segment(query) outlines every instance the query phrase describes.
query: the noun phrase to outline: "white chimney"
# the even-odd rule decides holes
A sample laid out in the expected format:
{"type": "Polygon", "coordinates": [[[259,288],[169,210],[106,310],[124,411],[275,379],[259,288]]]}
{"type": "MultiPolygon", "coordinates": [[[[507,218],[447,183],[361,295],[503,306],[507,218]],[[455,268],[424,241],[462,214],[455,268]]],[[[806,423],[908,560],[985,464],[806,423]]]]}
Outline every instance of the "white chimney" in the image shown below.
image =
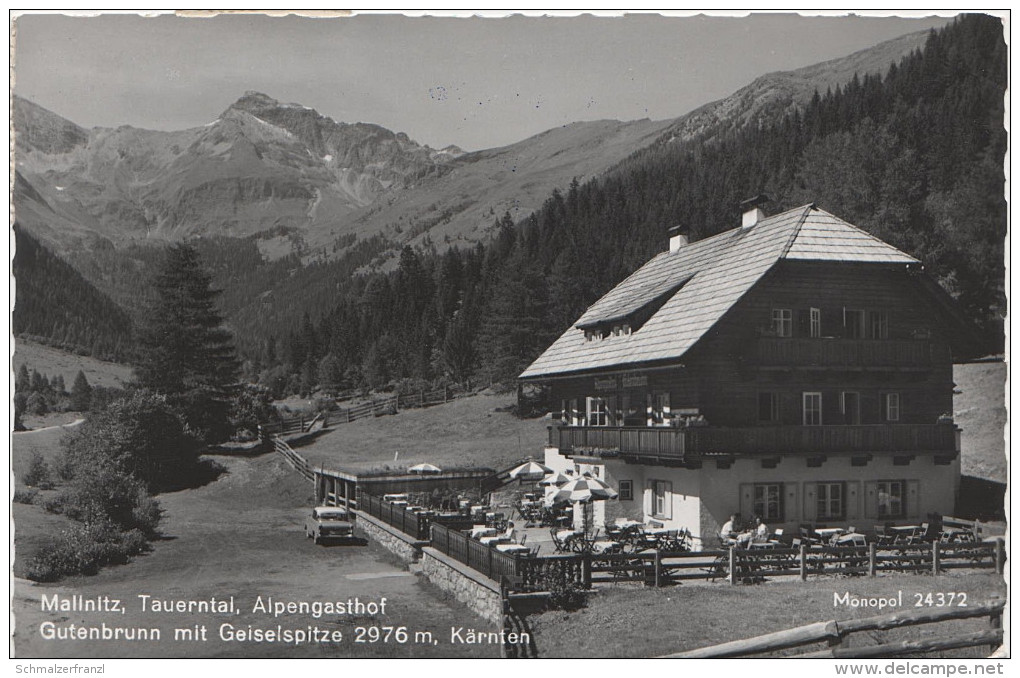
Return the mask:
{"type": "Polygon", "coordinates": [[[675,253],[688,244],[687,238],[681,231],[681,226],[676,226],[668,229],[669,239],[669,253],[675,253]]]}
{"type": "Polygon", "coordinates": [[[767,216],[760,206],[770,201],[770,198],[764,194],[763,193],[744,201],[740,205],[742,213],[742,220],[741,227],[745,229],[753,227],[767,216]]]}
{"type": "Polygon", "coordinates": [[[741,228],[749,228],[755,225],[765,217],[764,211],[760,207],[756,207],[747,211],[743,212],[741,228]]]}

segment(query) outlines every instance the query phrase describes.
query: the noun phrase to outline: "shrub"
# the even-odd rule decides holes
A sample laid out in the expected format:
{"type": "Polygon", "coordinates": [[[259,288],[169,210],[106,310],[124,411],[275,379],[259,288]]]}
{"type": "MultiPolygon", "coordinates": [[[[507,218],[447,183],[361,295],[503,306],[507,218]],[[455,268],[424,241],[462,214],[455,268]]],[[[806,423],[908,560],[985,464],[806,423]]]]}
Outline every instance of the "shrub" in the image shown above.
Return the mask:
{"type": "Polygon", "coordinates": [[[119,532],[109,523],[87,523],[80,525],[76,525],[64,531],[56,541],[46,545],[29,561],[27,568],[27,577],[36,581],[55,581],[64,576],[79,574],[91,575],[97,573],[101,566],[128,562],[128,552],[119,532]]]}
{"type": "Polygon", "coordinates": [[[29,504],[33,504],[34,500],[38,494],[36,490],[32,489],[26,490],[19,490],[21,489],[15,491],[13,499],[14,503],[29,504]]]}
{"type": "Polygon", "coordinates": [[[42,415],[48,413],[50,408],[44,395],[38,392],[34,392],[29,395],[26,404],[26,410],[29,414],[42,415]]]}
{"type": "Polygon", "coordinates": [[[39,452],[34,452],[31,458],[29,468],[22,479],[25,484],[32,487],[37,487],[41,489],[52,489],[51,476],[49,466],[43,457],[39,452]]]}

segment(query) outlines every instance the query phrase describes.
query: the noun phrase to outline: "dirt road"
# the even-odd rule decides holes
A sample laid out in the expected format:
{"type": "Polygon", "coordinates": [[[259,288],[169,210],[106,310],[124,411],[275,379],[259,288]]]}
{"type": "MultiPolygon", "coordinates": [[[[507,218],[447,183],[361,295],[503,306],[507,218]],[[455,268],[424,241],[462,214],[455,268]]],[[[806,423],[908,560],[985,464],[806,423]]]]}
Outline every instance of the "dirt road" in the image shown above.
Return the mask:
{"type": "MultiPolygon", "coordinates": [[[[498,657],[500,646],[451,644],[451,628],[469,627],[484,631],[496,630],[407,570],[377,544],[316,546],[303,536],[303,516],[312,499],[311,487],[273,454],[253,458],[216,457],[229,470],[208,486],[159,496],[166,513],[162,528],[167,538],[155,543],[153,552],[122,566],[106,568],[97,575],[45,585],[17,580],[13,603],[16,625],[13,639],[16,656],[95,658],[143,657],[498,657]],[[348,603],[353,600],[385,606],[376,611],[315,610],[323,603],[348,603]],[[46,639],[45,634],[81,633],[81,627],[97,628],[100,639],[46,639]],[[160,639],[130,640],[125,637],[129,629],[158,629],[160,639]],[[99,601],[100,611],[43,609],[54,601],[78,608],[99,601]],[[282,642],[272,639],[273,632],[307,634],[309,642],[282,642]],[[218,613],[202,607],[211,599],[233,602],[233,610],[218,613]],[[296,603],[296,612],[273,616],[273,603],[296,603]],[[249,628],[269,633],[259,641],[239,639],[249,628]],[[153,607],[163,603],[182,606],[182,611],[158,612],[153,607]],[[121,639],[102,639],[104,623],[110,634],[121,628],[121,639]],[[343,636],[336,642],[313,642],[314,638],[335,640],[338,630],[343,636]],[[121,601],[116,612],[107,600],[121,601]],[[260,600],[270,612],[255,608],[260,600]]],[[[38,506],[28,506],[24,510],[42,512],[38,506]]]]}

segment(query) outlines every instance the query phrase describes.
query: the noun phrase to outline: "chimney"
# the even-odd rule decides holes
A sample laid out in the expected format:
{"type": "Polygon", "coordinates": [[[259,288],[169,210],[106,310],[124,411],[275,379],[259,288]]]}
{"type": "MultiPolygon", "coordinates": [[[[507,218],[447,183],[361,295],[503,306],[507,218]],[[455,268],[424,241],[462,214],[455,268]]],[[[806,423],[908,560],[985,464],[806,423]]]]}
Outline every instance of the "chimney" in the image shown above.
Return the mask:
{"type": "Polygon", "coordinates": [[[688,244],[687,238],[682,231],[682,227],[678,225],[668,229],[669,241],[669,252],[675,253],[688,244]]]}
{"type": "Polygon", "coordinates": [[[740,203],[740,207],[742,212],[742,220],[741,227],[745,229],[753,227],[766,216],[761,206],[771,201],[767,194],[760,194],[740,203]]]}

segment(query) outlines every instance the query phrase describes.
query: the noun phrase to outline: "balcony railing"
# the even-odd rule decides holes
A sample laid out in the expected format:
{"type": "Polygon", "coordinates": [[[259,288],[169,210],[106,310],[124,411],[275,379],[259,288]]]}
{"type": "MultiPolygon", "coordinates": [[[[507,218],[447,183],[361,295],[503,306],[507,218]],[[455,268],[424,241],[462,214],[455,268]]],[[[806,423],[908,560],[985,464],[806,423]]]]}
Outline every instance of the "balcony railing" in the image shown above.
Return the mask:
{"type": "Polygon", "coordinates": [[[730,428],[713,427],[659,428],[552,426],[549,430],[549,444],[565,453],[607,457],[620,456],[647,456],[689,461],[705,456],[759,454],[771,454],[936,452],[951,453],[956,451],[956,427],[951,424],[884,424],[872,425],[793,426],[730,428]]]}
{"type": "Polygon", "coordinates": [[[950,362],[950,355],[941,347],[928,341],[864,340],[808,338],[787,338],[763,337],[758,339],[756,346],[756,365],[767,367],[795,367],[872,368],[928,367],[941,362],[950,362]]]}

